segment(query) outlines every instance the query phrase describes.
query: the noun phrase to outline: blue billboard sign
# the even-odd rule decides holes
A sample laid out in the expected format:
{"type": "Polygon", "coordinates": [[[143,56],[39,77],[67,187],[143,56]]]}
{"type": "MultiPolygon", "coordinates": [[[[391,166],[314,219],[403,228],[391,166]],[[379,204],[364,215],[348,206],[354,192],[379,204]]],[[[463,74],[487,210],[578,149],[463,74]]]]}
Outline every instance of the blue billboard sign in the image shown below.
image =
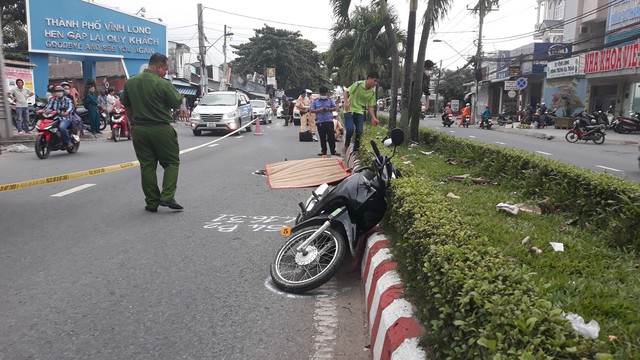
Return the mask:
{"type": "Polygon", "coordinates": [[[93,55],[104,57],[120,57],[136,59],[148,59],[150,55],[156,52],[166,53],[167,46],[166,31],[166,25],[97,5],[79,0],[57,0],[53,3],[47,0],[28,0],[27,5],[29,32],[29,52],[42,52],[58,54],[93,55]]]}

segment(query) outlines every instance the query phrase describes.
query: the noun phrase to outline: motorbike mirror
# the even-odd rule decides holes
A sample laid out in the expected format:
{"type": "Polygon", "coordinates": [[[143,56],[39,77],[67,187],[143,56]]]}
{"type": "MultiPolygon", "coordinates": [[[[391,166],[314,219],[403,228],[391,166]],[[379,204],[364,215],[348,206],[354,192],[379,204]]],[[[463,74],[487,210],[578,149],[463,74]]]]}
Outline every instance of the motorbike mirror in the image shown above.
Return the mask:
{"type": "Polygon", "coordinates": [[[393,128],[395,129],[391,130],[390,136],[392,144],[397,147],[401,145],[404,141],[404,133],[402,129],[398,128],[393,128]]]}

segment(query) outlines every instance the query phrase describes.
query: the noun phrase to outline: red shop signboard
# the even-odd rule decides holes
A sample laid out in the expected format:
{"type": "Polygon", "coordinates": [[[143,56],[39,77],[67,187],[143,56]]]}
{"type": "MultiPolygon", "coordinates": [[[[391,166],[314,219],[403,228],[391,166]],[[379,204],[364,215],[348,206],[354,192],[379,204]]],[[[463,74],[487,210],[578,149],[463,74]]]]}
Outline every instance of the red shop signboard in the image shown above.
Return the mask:
{"type": "Polygon", "coordinates": [[[620,47],[605,49],[599,51],[589,52],[585,56],[584,74],[599,72],[603,72],[626,69],[632,69],[640,66],[640,60],[638,56],[640,51],[640,43],[636,43],[620,47]]]}

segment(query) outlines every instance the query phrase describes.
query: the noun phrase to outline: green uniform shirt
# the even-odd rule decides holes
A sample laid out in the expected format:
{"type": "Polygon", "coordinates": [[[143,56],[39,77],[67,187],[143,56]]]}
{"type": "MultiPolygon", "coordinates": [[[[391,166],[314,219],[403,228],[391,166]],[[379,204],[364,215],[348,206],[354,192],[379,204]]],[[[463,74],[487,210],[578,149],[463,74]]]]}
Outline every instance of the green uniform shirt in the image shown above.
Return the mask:
{"type": "Polygon", "coordinates": [[[348,99],[350,108],[349,111],[355,113],[364,114],[369,106],[375,106],[375,97],[374,88],[367,90],[365,86],[365,81],[355,81],[347,90],[349,94],[349,99],[348,99]]]}
{"type": "Polygon", "coordinates": [[[121,104],[126,107],[132,107],[134,115],[132,121],[133,125],[147,124],[172,123],[173,119],[169,111],[180,107],[181,101],[181,96],[172,84],[149,69],[145,69],[143,72],[131,78],[126,82],[123,93],[121,97],[121,104]]]}

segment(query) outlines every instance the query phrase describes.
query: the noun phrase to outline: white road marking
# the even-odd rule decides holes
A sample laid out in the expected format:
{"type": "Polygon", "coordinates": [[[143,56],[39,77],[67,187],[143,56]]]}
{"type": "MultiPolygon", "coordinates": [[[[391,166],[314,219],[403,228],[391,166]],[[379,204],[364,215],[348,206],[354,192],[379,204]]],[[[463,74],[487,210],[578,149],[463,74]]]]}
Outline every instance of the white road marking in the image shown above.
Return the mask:
{"type": "Polygon", "coordinates": [[[238,139],[245,137],[241,135],[239,136],[235,137],[238,139]]]}
{"type": "Polygon", "coordinates": [[[448,131],[451,133],[455,133],[455,131],[453,130],[448,131]]]}
{"type": "Polygon", "coordinates": [[[549,153],[541,151],[535,151],[535,152],[540,154],[550,156],[554,156],[550,153],[549,153]]]}
{"type": "Polygon", "coordinates": [[[595,165],[595,167],[597,167],[601,168],[605,170],[608,170],[618,172],[625,172],[622,170],[617,169],[604,166],[599,165],[595,165]]]}
{"type": "Polygon", "coordinates": [[[474,138],[475,140],[476,137],[472,135],[467,136],[470,138],[474,138]]]}
{"type": "Polygon", "coordinates": [[[216,143],[216,144],[209,145],[208,147],[211,148],[218,146],[219,144],[216,143]]]}
{"type": "Polygon", "coordinates": [[[74,188],[55,194],[51,195],[51,197],[62,197],[73,193],[96,185],[97,184],[83,184],[85,185],[78,186],[74,188]]]}
{"type": "Polygon", "coordinates": [[[218,142],[238,132],[243,131],[246,126],[249,126],[255,122],[255,120],[252,120],[252,121],[244,125],[243,127],[221,137],[217,139],[197,146],[190,148],[181,150],[179,153],[180,155],[186,153],[205,147],[218,142]]]}
{"type": "Polygon", "coordinates": [[[496,144],[502,145],[506,145],[506,143],[498,141],[496,141],[496,144]]]}
{"type": "Polygon", "coordinates": [[[330,294],[318,297],[315,307],[314,316],[314,324],[316,331],[313,341],[313,347],[314,351],[309,359],[333,359],[334,355],[337,336],[336,331],[338,323],[338,313],[336,299],[336,280],[334,278],[322,286],[327,290],[329,290],[330,294]]]}

